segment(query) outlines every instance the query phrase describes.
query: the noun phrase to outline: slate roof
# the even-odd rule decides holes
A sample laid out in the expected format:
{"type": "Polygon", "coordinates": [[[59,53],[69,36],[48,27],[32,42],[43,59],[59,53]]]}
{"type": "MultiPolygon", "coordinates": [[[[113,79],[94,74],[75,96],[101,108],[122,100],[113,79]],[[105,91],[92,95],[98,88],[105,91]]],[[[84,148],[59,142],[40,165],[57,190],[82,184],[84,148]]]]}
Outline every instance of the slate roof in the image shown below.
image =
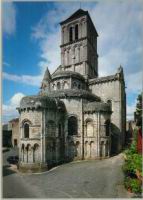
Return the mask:
{"type": "Polygon", "coordinates": [[[89,80],[89,84],[92,84],[97,83],[98,84],[99,83],[111,81],[118,80],[119,79],[117,75],[115,74],[116,75],[112,75],[104,77],[100,77],[92,79],[89,80]]]}
{"type": "Polygon", "coordinates": [[[52,79],[54,79],[64,77],[73,77],[81,80],[85,80],[85,78],[80,74],[76,72],[70,71],[60,71],[58,72],[57,72],[52,75],[52,79]]]}
{"type": "Polygon", "coordinates": [[[88,112],[92,111],[99,112],[99,111],[104,112],[111,112],[111,108],[110,104],[101,102],[91,102],[84,105],[84,112],[88,112]]]}
{"type": "Polygon", "coordinates": [[[44,75],[43,81],[50,81],[51,79],[51,75],[49,71],[48,66],[47,68],[44,75]]]}
{"type": "Polygon", "coordinates": [[[58,98],[69,98],[67,97],[71,98],[74,97],[83,98],[87,99],[91,101],[100,101],[100,97],[97,96],[93,94],[88,91],[80,89],[67,89],[65,90],[60,90],[52,91],[47,94],[49,97],[58,98]]]}
{"type": "Polygon", "coordinates": [[[65,110],[65,106],[63,102],[62,102],[58,99],[48,97],[47,95],[45,96],[40,95],[37,95],[33,96],[29,96],[23,97],[21,101],[20,102],[20,109],[27,108],[33,108],[44,107],[49,109],[53,109],[54,110],[60,107],[61,107],[61,109],[65,110]]]}
{"type": "Polygon", "coordinates": [[[97,37],[98,35],[98,34],[94,25],[88,12],[89,11],[86,11],[82,9],[78,9],[78,10],[65,20],[59,23],[62,25],[76,19],[81,17],[82,16],[86,16],[84,15],[88,16],[88,17],[92,24],[95,30],[97,37]]]}
{"type": "Polygon", "coordinates": [[[89,11],[85,11],[81,9],[78,9],[78,10],[65,20],[59,23],[61,24],[61,25],[68,22],[80,17],[85,15],[89,15],[88,12],[89,11]]]}

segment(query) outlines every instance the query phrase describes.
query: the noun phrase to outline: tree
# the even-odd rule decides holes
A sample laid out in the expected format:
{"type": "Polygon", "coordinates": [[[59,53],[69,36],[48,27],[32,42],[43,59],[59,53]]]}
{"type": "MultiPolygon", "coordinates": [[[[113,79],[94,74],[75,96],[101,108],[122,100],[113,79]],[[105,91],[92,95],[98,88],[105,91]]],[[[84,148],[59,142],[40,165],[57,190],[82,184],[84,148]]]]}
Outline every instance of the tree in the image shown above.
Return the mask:
{"type": "Polygon", "coordinates": [[[137,102],[136,106],[135,117],[136,126],[141,127],[142,125],[142,94],[139,94],[137,98],[137,102]]]}

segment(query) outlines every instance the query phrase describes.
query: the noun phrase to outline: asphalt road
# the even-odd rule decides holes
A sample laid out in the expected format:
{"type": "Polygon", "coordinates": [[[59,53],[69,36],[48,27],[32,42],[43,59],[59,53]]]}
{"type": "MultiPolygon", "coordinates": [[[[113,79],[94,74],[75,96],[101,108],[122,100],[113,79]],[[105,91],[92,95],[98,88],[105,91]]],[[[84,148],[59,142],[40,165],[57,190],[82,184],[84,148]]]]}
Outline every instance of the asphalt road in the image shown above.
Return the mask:
{"type": "MultiPolygon", "coordinates": [[[[12,170],[7,167],[6,162],[5,163],[6,170],[10,170],[9,173],[5,173],[3,179],[3,197],[6,198],[51,198],[112,198],[127,198],[128,194],[124,188],[123,183],[123,179],[124,177],[121,169],[123,162],[123,157],[121,153],[119,155],[108,159],[95,161],[85,161],[65,164],[57,167],[48,172],[46,172],[39,174],[26,174],[16,173],[12,170]]],[[[7,157],[10,152],[5,152],[3,157],[7,157]]]]}

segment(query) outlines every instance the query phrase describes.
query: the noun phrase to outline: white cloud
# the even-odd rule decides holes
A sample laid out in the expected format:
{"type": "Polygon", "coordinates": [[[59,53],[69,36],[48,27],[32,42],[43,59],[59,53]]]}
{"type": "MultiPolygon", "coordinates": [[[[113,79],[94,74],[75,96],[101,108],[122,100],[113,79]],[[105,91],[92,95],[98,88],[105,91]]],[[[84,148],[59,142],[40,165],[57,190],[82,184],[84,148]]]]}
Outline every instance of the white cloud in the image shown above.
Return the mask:
{"type": "Polygon", "coordinates": [[[127,105],[127,120],[134,120],[134,113],[136,109],[136,101],[130,105],[127,105]]]}
{"type": "Polygon", "coordinates": [[[134,92],[132,93],[136,92],[138,95],[142,90],[142,74],[143,76],[142,71],[137,72],[132,74],[130,74],[126,76],[127,84],[126,83],[127,87],[127,91],[128,93],[130,92],[134,92]]]}
{"type": "Polygon", "coordinates": [[[13,3],[14,2],[7,1],[9,2],[3,2],[2,4],[3,8],[2,12],[3,10],[2,15],[2,26],[3,32],[9,35],[14,34],[16,30],[16,9],[13,3]]]}
{"type": "Polygon", "coordinates": [[[6,62],[3,62],[4,67],[5,66],[10,67],[10,64],[6,62]]]}
{"type": "Polygon", "coordinates": [[[5,123],[12,119],[13,118],[17,117],[18,115],[18,110],[17,112],[16,107],[19,107],[19,105],[21,98],[25,96],[23,93],[17,93],[13,96],[12,97],[6,105],[5,103],[2,107],[3,120],[4,122],[5,123]]]}
{"type": "Polygon", "coordinates": [[[9,80],[16,82],[21,83],[28,85],[35,86],[40,86],[41,80],[42,80],[42,76],[41,75],[37,76],[23,75],[19,76],[14,74],[9,74],[5,72],[3,72],[3,78],[9,80]]]}

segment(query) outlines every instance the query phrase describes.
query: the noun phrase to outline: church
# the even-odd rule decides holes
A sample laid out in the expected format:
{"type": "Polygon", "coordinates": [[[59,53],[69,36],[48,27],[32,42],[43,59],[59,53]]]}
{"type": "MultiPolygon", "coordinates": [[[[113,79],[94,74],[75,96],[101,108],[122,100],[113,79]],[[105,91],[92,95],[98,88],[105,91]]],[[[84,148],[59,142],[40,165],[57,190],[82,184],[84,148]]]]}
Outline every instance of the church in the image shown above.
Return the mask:
{"type": "Polygon", "coordinates": [[[19,154],[20,159],[19,164],[20,171],[42,171],[47,169],[48,165],[55,164],[77,160],[100,159],[107,158],[120,152],[124,146],[126,119],[126,102],[125,83],[124,78],[123,69],[120,65],[115,74],[109,76],[101,77],[98,76],[98,63],[97,42],[98,34],[90,16],[88,12],[81,9],[79,9],[68,18],[60,23],[61,27],[61,64],[52,75],[47,68],[42,81],[39,93],[34,96],[27,96],[22,98],[18,110],[20,115],[19,122],[20,135],[19,154]]]}

